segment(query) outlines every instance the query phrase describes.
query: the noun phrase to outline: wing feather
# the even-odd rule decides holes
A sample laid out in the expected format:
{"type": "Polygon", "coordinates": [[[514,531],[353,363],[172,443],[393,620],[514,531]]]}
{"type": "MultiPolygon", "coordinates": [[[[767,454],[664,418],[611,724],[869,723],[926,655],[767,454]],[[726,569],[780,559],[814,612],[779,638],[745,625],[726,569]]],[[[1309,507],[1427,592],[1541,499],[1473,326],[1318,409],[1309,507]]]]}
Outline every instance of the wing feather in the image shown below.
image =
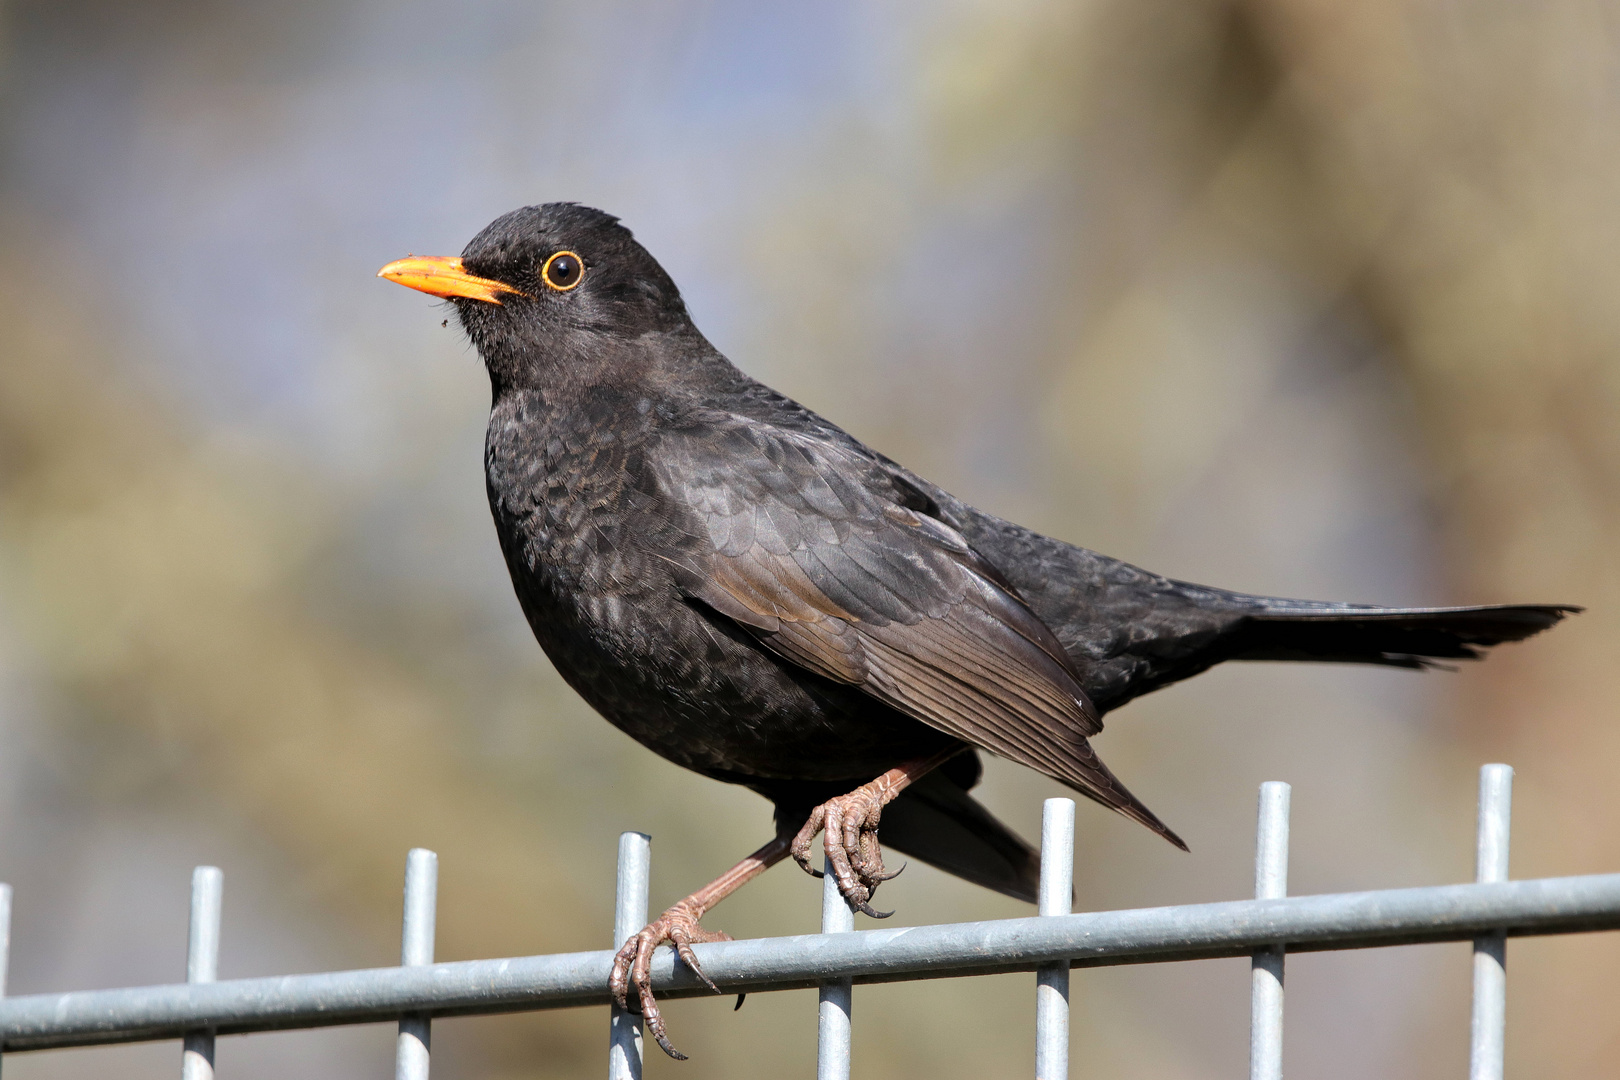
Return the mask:
{"type": "Polygon", "coordinates": [[[643,456],[652,503],[663,506],[671,522],[664,557],[677,567],[676,582],[689,596],[745,627],[764,647],[818,675],[857,687],[902,713],[976,746],[1043,772],[1184,846],[1099,760],[1088,741],[1102,726],[1057,638],[1004,579],[949,525],[906,508],[903,494],[877,462],[847,446],[729,414],[706,412],[689,429],[667,432],[658,453],[643,456]]]}

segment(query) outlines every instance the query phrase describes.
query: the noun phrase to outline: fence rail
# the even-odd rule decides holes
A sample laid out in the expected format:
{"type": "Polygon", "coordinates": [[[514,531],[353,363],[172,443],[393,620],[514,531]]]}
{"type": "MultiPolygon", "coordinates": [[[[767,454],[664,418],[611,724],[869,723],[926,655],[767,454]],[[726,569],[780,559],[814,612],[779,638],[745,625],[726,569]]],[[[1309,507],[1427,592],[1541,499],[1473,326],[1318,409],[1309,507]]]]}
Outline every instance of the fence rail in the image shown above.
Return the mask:
{"type": "MultiPolygon", "coordinates": [[[[1268,785],[1262,790],[1255,900],[1076,914],[1066,913],[1072,858],[1072,802],[1049,800],[1043,831],[1043,912],[1035,917],[853,932],[840,901],[824,905],[824,933],[696,945],[704,969],[721,989],[736,994],[822,986],[818,1012],[822,1043],[818,1078],[847,1077],[852,985],[1018,971],[1037,971],[1037,1076],[1048,1079],[1067,1076],[1067,977],[1069,968],[1242,956],[1254,957],[1251,1077],[1280,1076],[1283,954],[1461,940],[1476,941],[1472,1080],[1500,1078],[1507,937],[1620,929],[1620,873],[1506,882],[1507,796],[1512,770],[1488,765],[1482,774],[1479,883],[1294,897],[1281,896],[1286,883],[1287,785],[1268,785]]],[[[212,1035],[386,1021],[400,1022],[398,1078],[426,1080],[432,1018],[608,1004],[609,951],[432,964],[432,853],[411,853],[402,967],[211,982],[195,976],[186,984],[0,998],[0,1045],[4,1052],[189,1037],[184,1068],[202,1069],[198,1035],[207,1035],[207,1069],[184,1076],[212,1077],[212,1035]]],[[[638,833],[621,839],[615,941],[621,940],[646,920],[647,839],[638,833]]],[[[639,1018],[614,1011],[610,1037],[611,1076],[640,1076],[639,1018]]],[[[707,995],[704,985],[663,948],[653,962],[653,982],[661,997],[707,995]]],[[[199,927],[194,906],[192,941],[217,935],[217,893],[214,930],[199,927]]],[[[0,887],[0,914],[9,905],[0,887]]]]}

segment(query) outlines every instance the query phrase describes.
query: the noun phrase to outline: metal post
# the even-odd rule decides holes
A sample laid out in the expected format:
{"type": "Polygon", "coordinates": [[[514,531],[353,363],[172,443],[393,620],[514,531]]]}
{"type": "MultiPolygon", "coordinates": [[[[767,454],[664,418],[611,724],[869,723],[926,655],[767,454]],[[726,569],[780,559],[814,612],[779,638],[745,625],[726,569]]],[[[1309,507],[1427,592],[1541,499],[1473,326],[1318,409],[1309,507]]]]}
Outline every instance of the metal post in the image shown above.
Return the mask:
{"type": "MultiPolygon", "coordinates": [[[[1036,974],[1036,1080],[1067,1080],[1069,1069],[1069,1032],[1070,1018],[1069,995],[1070,970],[1068,960],[1041,967],[1036,974]]],[[[1040,916],[1068,915],[1072,911],[1075,802],[1067,798],[1051,798],[1044,801],[1043,810],[1038,911],[1040,916]]]]}
{"type": "MultiPolygon", "coordinates": [[[[1282,1065],[1285,946],[1280,943],[1254,952],[1251,963],[1251,1080],[1281,1080],[1282,1065]]],[[[1259,900],[1284,898],[1287,894],[1290,796],[1291,786],[1282,782],[1266,782],[1261,785],[1259,798],[1255,869],[1255,898],[1259,900]]]]}
{"type": "MultiPolygon", "coordinates": [[[[192,873],[187,962],[187,983],[214,983],[217,978],[223,879],[222,870],[211,866],[197,866],[192,873]]],[[[182,1080],[214,1080],[215,1035],[212,1028],[187,1032],[183,1039],[182,1080]]]]}
{"type": "MultiPolygon", "coordinates": [[[[408,853],[403,897],[401,967],[427,966],[433,964],[436,932],[437,855],[431,850],[415,848],[408,853]]],[[[428,1080],[430,1067],[431,1017],[425,1014],[412,1014],[400,1017],[396,1047],[395,1080],[428,1080]]]]}
{"type": "MultiPolygon", "coordinates": [[[[848,1080],[850,1073],[850,1058],[852,987],[851,978],[823,981],[819,991],[817,1080],[848,1080]]],[[[850,932],[854,927],[853,912],[839,891],[831,861],[824,859],[821,933],[830,934],[850,932]]]]}
{"type": "MultiPolygon", "coordinates": [[[[0,999],[5,998],[9,955],[12,890],[9,884],[0,883],[0,999]]],[[[3,1048],[0,1048],[0,1059],[3,1059],[3,1048]]]]}
{"type": "MultiPolygon", "coordinates": [[[[1471,1033],[1470,1080],[1501,1080],[1504,1068],[1505,1020],[1505,932],[1500,931],[1475,938],[1473,955],[1474,987],[1471,1033]]],[[[1509,878],[1509,850],[1513,769],[1506,764],[1486,764],[1480,772],[1476,844],[1476,882],[1506,882],[1509,878]]]]}
{"type": "MultiPolygon", "coordinates": [[[[648,835],[633,831],[622,833],[619,839],[613,944],[616,949],[647,924],[650,865],[650,839],[648,835]]],[[[614,1006],[610,1006],[610,1049],[609,1080],[641,1080],[643,1061],[643,1027],[641,1017],[614,1006]]]]}

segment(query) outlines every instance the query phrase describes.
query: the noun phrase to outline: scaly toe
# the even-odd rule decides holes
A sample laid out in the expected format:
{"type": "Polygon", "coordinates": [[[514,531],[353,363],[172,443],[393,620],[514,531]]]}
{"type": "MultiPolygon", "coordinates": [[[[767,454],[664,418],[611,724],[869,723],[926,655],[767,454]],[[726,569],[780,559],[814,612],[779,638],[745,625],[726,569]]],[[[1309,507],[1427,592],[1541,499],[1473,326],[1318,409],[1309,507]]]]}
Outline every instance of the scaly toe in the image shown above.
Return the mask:
{"type": "Polygon", "coordinates": [[[638,949],[637,960],[632,976],[637,985],[640,1010],[647,1030],[652,1033],[660,1048],[669,1056],[677,1060],[686,1060],[687,1056],[680,1052],[668,1038],[665,1025],[651,986],[650,959],[652,948],[638,949]]]}
{"type": "Polygon", "coordinates": [[[611,971],[609,983],[610,994],[618,1007],[628,1011],[630,1007],[628,1002],[631,968],[639,943],[639,934],[629,938],[616,954],[611,971]]]}
{"type": "Polygon", "coordinates": [[[672,936],[676,950],[683,963],[714,993],[718,994],[722,992],[703,970],[697,960],[687,936],[677,931],[672,936]]]}
{"type": "Polygon", "coordinates": [[[891,876],[886,874],[881,849],[877,842],[875,834],[864,830],[860,835],[857,850],[851,855],[851,861],[863,883],[870,889],[891,876]]]}
{"type": "Polygon", "coordinates": [[[677,1049],[668,1038],[664,1022],[653,1000],[650,988],[644,992],[642,1007],[643,1017],[647,1028],[665,1054],[676,1060],[688,1060],[688,1056],[677,1049]]]}
{"type": "Polygon", "coordinates": [[[790,855],[805,872],[816,878],[821,878],[823,874],[811,864],[810,857],[811,846],[815,837],[821,829],[826,817],[826,807],[817,807],[810,815],[795,837],[790,846],[790,855]]]}

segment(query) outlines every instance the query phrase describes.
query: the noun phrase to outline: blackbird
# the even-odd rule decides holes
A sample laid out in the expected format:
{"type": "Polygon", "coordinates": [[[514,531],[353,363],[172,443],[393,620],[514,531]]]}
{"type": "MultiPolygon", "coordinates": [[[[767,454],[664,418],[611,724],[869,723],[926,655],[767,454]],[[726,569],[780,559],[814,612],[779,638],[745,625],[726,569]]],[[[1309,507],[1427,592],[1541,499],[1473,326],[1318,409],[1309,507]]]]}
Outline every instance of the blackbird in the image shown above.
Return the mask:
{"type": "Polygon", "coordinates": [[[554,203],[511,211],[482,230],[458,257],[409,257],[384,266],[379,276],[451,301],[491,377],[493,399],[484,463],[488,499],[517,597],[539,643],[568,683],[613,725],[676,764],[756,791],[775,805],[776,837],[713,882],[670,908],[627,942],[616,958],[610,987],[622,1006],[631,988],[657,1042],[675,1058],[648,977],[653,949],[668,942],[702,976],[690,944],[726,938],[697,922],[718,901],[788,854],[813,875],[809,845],[818,832],[844,898],[870,916],[872,893],[887,876],[876,833],[895,848],[968,880],[1029,901],[1036,896],[1039,854],[973,799],[981,750],[1021,763],[1140,823],[1184,850],[1183,842],[1111,773],[1089,745],[1109,709],[1226,660],[1311,660],[1422,668],[1532,635],[1579,609],[1566,605],[1394,608],[1261,597],[1176,581],[1037,533],[975,509],[736,368],[695,328],[674,282],[615,216],[573,203],[554,203]]]}

